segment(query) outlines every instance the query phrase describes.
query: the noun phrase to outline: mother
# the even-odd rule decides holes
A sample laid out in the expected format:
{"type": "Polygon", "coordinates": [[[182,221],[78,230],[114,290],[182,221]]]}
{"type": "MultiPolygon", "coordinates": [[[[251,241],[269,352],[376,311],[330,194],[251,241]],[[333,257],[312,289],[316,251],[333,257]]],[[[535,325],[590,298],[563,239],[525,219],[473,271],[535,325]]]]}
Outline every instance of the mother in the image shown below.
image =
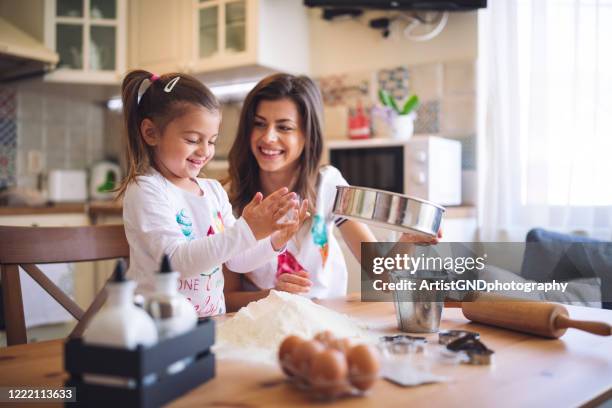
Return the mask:
{"type": "MultiPolygon", "coordinates": [[[[241,112],[237,135],[229,154],[229,197],[234,209],[240,213],[256,192],[261,191],[265,196],[284,186],[299,194],[305,201],[300,214],[303,222],[306,207],[325,223],[315,222],[314,229],[312,218],[304,223],[294,236],[277,237],[286,243],[286,251],[277,258],[243,277],[225,270],[225,291],[228,311],[236,310],[250,301],[265,297],[272,288],[319,298],[342,296],[346,294],[348,278],[346,264],[332,228],[338,228],[342,238],[356,259],[361,261],[361,242],[377,241],[368,227],[362,223],[333,216],[332,209],[337,185],[347,185],[346,181],[335,167],[320,165],[323,148],[322,119],[322,100],[316,84],[309,77],[284,74],[275,74],[262,79],[247,96],[241,112]],[[255,291],[243,291],[244,286],[255,291]]],[[[424,240],[419,235],[403,234],[399,241],[414,242],[424,240]]],[[[433,243],[438,241],[434,238],[427,243],[433,243]]]]}

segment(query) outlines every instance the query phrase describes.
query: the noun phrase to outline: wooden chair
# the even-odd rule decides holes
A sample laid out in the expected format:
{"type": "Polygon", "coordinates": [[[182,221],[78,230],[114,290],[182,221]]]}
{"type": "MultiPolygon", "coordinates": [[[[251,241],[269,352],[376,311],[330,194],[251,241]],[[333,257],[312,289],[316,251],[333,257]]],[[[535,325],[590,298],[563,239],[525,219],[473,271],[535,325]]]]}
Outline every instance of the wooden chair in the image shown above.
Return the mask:
{"type": "Polygon", "coordinates": [[[69,337],[80,337],[88,321],[99,309],[106,299],[106,291],[100,291],[88,309],[84,311],[44,274],[35,264],[41,264],[92,261],[129,257],[129,248],[123,225],[109,225],[104,226],[70,227],[14,227],[0,226],[0,268],[7,337],[7,345],[13,345],[27,343],[27,339],[19,270],[19,265],[47,292],[79,322],[69,337]]]}

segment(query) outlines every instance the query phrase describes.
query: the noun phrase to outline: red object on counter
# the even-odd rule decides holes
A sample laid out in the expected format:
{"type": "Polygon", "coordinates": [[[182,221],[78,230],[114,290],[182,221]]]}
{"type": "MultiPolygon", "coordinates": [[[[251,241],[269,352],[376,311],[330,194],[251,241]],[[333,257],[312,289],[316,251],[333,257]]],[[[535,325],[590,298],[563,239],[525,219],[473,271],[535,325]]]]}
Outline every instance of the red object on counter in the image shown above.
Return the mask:
{"type": "Polygon", "coordinates": [[[361,102],[358,102],[355,114],[350,116],[349,117],[349,128],[348,132],[351,139],[365,139],[371,137],[370,130],[370,122],[369,118],[365,114],[361,102]]]}

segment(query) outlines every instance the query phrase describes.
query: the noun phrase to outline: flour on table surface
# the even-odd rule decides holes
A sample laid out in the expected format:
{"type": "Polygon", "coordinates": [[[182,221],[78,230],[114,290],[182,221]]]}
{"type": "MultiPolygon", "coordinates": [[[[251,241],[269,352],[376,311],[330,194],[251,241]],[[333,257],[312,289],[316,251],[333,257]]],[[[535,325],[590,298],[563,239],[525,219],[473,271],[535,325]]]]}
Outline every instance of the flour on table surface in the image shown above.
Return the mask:
{"type": "Polygon", "coordinates": [[[253,302],[239,310],[232,318],[219,324],[214,351],[218,358],[249,360],[255,362],[262,362],[275,363],[277,350],[283,339],[290,335],[295,335],[305,338],[311,338],[317,333],[328,329],[337,337],[366,341],[371,340],[373,335],[367,332],[366,328],[353,320],[348,316],[316,304],[309,299],[301,296],[272,290],[266,298],[253,302]]]}

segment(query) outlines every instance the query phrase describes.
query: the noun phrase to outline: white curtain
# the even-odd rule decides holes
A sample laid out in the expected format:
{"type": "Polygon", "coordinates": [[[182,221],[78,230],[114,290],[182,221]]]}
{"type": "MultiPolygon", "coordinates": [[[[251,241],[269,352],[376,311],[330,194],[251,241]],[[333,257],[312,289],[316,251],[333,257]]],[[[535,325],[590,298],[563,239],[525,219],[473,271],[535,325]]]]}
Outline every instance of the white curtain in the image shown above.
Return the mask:
{"type": "Polygon", "coordinates": [[[522,241],[530,228],[542,227],[563,232],[577,232],[607,240],[612,239],[612,45],[612,0],[490,0],[487,9],[479,13],[479,223],[481,239],[486,241],[509,240],[522,241]]]}

